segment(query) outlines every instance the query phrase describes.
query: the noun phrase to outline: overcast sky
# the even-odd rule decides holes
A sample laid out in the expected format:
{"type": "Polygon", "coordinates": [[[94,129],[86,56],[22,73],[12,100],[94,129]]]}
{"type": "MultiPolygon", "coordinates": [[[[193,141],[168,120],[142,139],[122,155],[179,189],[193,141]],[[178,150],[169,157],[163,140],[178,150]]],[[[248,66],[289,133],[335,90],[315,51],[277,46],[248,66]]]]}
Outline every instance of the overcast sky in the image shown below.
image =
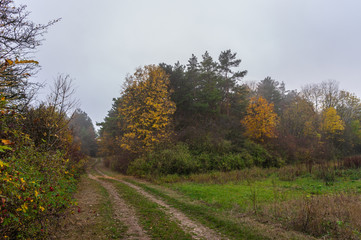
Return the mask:
{"type": "Polygon", "coordinates": [[[270,75],[275,80],[285,82],[287,89],[299,89],[307,83],[316,83],[331,79],[340,82],[340,88],[361,95],[361,1],[356,0],[187,0],[33,0],[14,0],[18,4],[25,4],[31,13],[30,19],[37,23],[45,23],[52,19],[61,18],[63,19],[49,29],[44,42],[35,55],[42,68],[34,81],[50,83],[60,73],[70,74],[74,81],[82,109],[92,118],[93,122],[101,122],[111,107],[112,98],[120,96],[121,87],[127,73],[133,74],[136,67],[163,62],[172,64],[179,60],[184,65],[192,53],[200,57],[207,50],[216,59],[221,51],[231,49],[242,61],[239,70],[249,70],[243,81],[259,81],[270,75]]]}

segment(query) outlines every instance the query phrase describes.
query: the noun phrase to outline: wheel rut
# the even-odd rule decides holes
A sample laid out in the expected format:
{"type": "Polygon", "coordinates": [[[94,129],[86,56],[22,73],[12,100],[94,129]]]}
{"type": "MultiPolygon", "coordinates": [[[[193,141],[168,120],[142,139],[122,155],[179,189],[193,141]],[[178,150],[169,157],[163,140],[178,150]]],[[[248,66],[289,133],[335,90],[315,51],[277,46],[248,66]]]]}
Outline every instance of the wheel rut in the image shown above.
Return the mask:
{"type": "Polygon", "coordinates": [[[111,179],[117,181],[130,187],[136,190],[140,194],[147,198],[149,200],[157,204],[162,207],[166,213],[173,217],[183,230],[192,234],[194,239],[204,239],[211,240],[228,239],[218,234],[213,230],[203,225],[188,218],[185,214],[178,210],[172,207],[163,201],[159,199],[153,195],[145,191],[140,187],[126,181],[117,178],[111,177],[100,171],[99,169],[95,168],[96,171],[104,178],[111,179]]]}
{"type": "Polygon", "coordinates": [[[151,240],[140,225],[134,209],[125,202],[118,193],[114,186],[110,183],[100,180],[98,177],[88,173],[88,177],[96,181],[104,187],[108,192],[111,197],[111,202],[113,206],[114,213],[114,217],[122,222],[127,226],[126,239],[128,239],[151,240]]]}

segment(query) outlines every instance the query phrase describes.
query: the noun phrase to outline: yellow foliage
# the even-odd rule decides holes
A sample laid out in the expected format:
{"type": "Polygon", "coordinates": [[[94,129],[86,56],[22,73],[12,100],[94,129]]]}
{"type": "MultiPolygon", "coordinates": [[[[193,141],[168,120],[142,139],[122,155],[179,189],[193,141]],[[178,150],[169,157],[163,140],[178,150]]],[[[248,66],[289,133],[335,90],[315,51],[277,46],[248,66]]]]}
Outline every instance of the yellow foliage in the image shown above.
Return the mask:
{"type": "Polygon", "coordinates": [[[127,86],[125,90],[121,101],[119,107],[120,118],[124,119],[125,123],[124,135],[120,140],[120,144],[121,148],[137,153],[151,149],[156,145],[169,139],[172,133],[170,128],[171,122],[171,117],[174,113],[176,108],[175,103],[171,101],[169,87],[170,82],[167,75],[162,68],[154,65],[150,65],[137,69],[133,76],[127,78],[127,86]]]}
{"type": "Polygon", "coordinates": [[[336,109],[332,107],[329,107],[331,108],[327,108],[323,113],[322,118],[322,123],[321,125],[322,131],[328,134],[334,135],[335,134],[340,133],[344,130],[344,126],[345,124],[337,113],[336,109]]]}
{"type": "Polygon", "coordinates": [[[275,130],[278,123],[278,117],[274,110],[274,105],[267,102],[264,98],[260,97],[259,98],[253,97],[250,101],[250,103],[247,109],[247,114],[245,118],[240,122],[245,126],[246,130],[246,135],[255,140],[259,141],[263,141],[267,138],[275,138],[276,134],[275,130]]]}

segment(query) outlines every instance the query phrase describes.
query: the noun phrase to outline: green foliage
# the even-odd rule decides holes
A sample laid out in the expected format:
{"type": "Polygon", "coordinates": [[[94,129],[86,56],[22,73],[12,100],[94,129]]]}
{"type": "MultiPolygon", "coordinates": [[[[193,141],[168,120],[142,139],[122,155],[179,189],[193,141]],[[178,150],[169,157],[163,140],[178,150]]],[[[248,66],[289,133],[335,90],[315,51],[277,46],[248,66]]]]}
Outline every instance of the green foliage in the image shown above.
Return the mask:
{"type": "Polygon", "coordinates": [[[254,165],[256,166],[265,167],[278,167],[283,165],[284,163],[282,159],[278,157],[274,154],[272,154],[259,144],[257,144],[251,141],[245,141],[244,145],[245,151],[246,151],[252,156],[254,165]]]}
{"type": "Polygon", "coordinates": [[[2,204],[0,207],[0,220],[2,224],[0,231],[1,238],[7,236],[11,239],[40,238],[40,236],[45,236],[49,219],[73,203],[71,196],[76,187],[76,179],[80,165],[73,165],[72,162],[64,158],[65,154],[61,152],[53,153],[44,152],[39,153],[35,147],[25,147],[16,153],[0,162],[0,197],[2,204]]]}
{"type": "Polygon", "coordinates": [[[188,174],[195,171],[197,167],[196,161],[194,161],[192,157],[186,144],[179,143],[174,146],[169,148],[151,152],[133,161],[130,165],[128,169],[128,174],[134,174],[140,176],[144,176],[150,174],[158,175],[171,174],[188,174]]]}
{"type": "Polygon", "coordinates": [[[231,147],[224,143],[224,148],[220,147],[217,151],[203,151],[198,154],[192,154],[187,145],[182,142],[170,147],[151,152],[133,161],[128,168],[128,174],[132,174],[140,176],[156,175],[179,174],[186,174],[214,171],[228,171],[248,168],[254,166],[260,166],[265,167],[278,166],[282,165],[282,161],[278,158],[273,156],[265,149],[261,146],[252,142],[246,142],[244,149],[239,152],[232,152],[222,151],[231,147]]]}

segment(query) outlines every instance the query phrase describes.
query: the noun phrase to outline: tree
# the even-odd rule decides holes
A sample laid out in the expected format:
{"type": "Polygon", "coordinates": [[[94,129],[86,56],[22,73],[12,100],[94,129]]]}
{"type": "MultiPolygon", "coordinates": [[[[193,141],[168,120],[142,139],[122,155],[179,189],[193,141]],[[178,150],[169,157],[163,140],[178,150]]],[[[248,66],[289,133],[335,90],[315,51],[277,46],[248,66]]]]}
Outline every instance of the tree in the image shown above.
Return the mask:
{"type": "Polygon", "coordinates": [[[247,73],[247,71],[246,70],[242,71],[238,71],[234,72],[231,68],[238,67],[241,62],[241,59],[237,59],[236,57],[236,53],[232,53],[231,50],[225,50],[227,51],[222,51],[220,55],[219,56],[219,66],[218,66],[220,74],[223,76],[222,88],[223,96],[223,105],[225,109],[226,115],[229,116],[230,114],[231,96],[230,96],[233,91],[234,93],[234,89],[237,85],[237,81],[244,77],[247,73]]]}
{"type": "Polygon", "coordinates": [[[361,102],[359,98],[353,94],[349,92],[345,91],[340,91],[336,107],[336,109],[341,118],[344,122],[348,124],[353,121],[361,118],[361,102]]]}
{"type": "Polygon", "coordinates": [[[253,97],[250,101],[250,103],[247,109],[247,113],[246,117],[242,120],[242,124],[245,126],[246,130],[245,134],[251,138],[257,141],[263,142],[266,138],[276,138],[276,127],[278,123],[278,117],[273,108],[274,107],[272,103],[270,104],[262,97],[253,97]]]}
{"type": "Polygon", "coordinates": [[[257,92],[258,96],[262,96],[265,99],[270,103],[273,103],[275,107],[275,110],[279,115],[281,111],[281,102],[284,97],[285,92],[284,87],[284,83],[280,83],[270,77],[266,77],[266,78],[258,83],[257,88],[257,92]]]}
{"type": "Polygon", "coordinates": [[[96,156],[97,148],[96,135],[94,127],[92,121],[88,115],[85,112],[80,109],[76,109],[71,120],[70,119],[69,125],[72,131],[72,133],[74,138],[74,142],[78,143],[79,144],[81,148],[81,152],[89,156],[95,157],[96,156]]]}
{"type": "Polygon", "coordinates": [[[69,127],[69,123],[73,115],[74,108],[76,107],[78,102],[74,97],[75,91],[72,85],[72,80],[69,75],[59,75],[55,80],[52,90],[48,97],[46,102],[40,103],[39,106],[32,106],[25,109],[24,112],[25,117],[23,120],[23,131],[31,136],[36,145],[46,151],[59,149],[72,142],[72,136],[69,127]]]}
{"type": "Polygon", "coordinates": [[[153,65],[149,65],[142,68],[137,69],[135,73],[126,80],[126,86],[119,107],[119,118],[123,119],[125,123],[124,135],[120,139],[122,149],[137,153],[142,153],[151,150],[158,144],[168,141],[172,134],[171,126],[172,120],[172,116],[176,110],[174,102],[170,100],[169,79],[164,70],[160,67],[153,65]]]}
{"type": "Polygon", "coordinates": [[[0,0],[0,76],[2,80],[0,83],[0,92],[2,92],[6,98],[12,101],[17,108],[24,108],[29,102],[29,97],[33,96],[35,91],[39,88],[39,84],[29,83],[28,78],[33,74],[35,74],[39,66],[36,61],[28,59],[30,54],[34,52],[38,46],[40,46],[43,40],[43,36],[49,27],[60,19],[51,21],[44,25],[42,24],[36,24],[33,22],[28,20],[29,12],[26,11],[26,6],[15,7],[13,0],[0,0]]]}
{"type": "Polygon", "coordinates": [[[288,103],[288,104],[283,111],[283,113],[281,116],[281,130],[284,135],[291,135],[297,138],[302,138],[308,136],[312,133],[314,134],[317,133],[316,128],[317,130],[316,113],[314,109],[312,104],[305,99],[298,96],[295,96],[292,101],[288,103]],[[312,130],[309,128],[312,127],[312,130]]]}
{"type": "Polygon", "coordinates": [[[319,85],[320,84],[310,84],[302,87],[302,92],[301,90],[302,96],[302,97],[306,99],[309,102],[313,104],[316,112],[318,112],[320,111],[323,99],[323,96],[322,91],[319,85]]]}
{"type": "Polygon", "coordinates": [[[202,60],[200,64],[198,79],[199,77],[198,84],[195,89],[196,91],[195,105],[196,109],[208,117],[214,117],[219,115],[221,102],[222,97],[220,87],[220,78],[217,74],[218,63],[214,62],[212,58],[207,51],[202,55],[202,60]]]}
{"type": "Polygon", "coordinates": [[[323,132],[328,136],[326,137],[331,137],[341,133],[344,129],[344,123],[341,119],[339,115],[337,113],[336,109],[332,107],[326,108],[322,115],[322,119],[321,128],[323,132]]]}

